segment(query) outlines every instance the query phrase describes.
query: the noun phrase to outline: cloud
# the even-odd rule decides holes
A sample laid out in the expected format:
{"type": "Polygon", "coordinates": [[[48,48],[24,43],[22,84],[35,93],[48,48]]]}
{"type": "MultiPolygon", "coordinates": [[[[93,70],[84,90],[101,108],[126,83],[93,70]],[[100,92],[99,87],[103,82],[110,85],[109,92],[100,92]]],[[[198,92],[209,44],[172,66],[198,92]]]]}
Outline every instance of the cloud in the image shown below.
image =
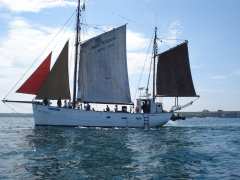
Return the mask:
{"type": "Polygon", "coordinates": [[[128,66],[129,74],[133,75],[133,74],[137,75],[135,74],[140,74],[142,72],[143,68],[144,62],[146,62],[144,69],[144,72],[148,70],[150,65],[151,59],[151,54],[149,54],[142,52],[128,52],[128,66]]]}
{"type": "Polygon", "coordinates": [[[181,35],[183,30],[183,26],[182,26],[180,21],[178,20],[174,20],[176,21],[171,22],[168,27],[167,32],[163,34],[163,37],[160,37],[160,39],[162,43],[160,43],[160,49],[168,49],[178,44],[180,39],[179,38],[181,35]]]}
{"type": "Polygon", "coordinates": [[[53,34],[57,33],[58,28],[51,28],[47,27],[37,28],[40,27],[36,25],[36,27],[32,25],[23,19],[21,18],[15,18],[9,25],[9,30],[6,37],[0,42],[1,66],[8,67],[21,68],[31,64],[32,61],[39,55],[46,45],[47,41],[48,43],[50,38],[51,39],[53,34]]]}
{"type": "Polygon", "coordinates": [[[43,9],[48,8],[59,7],[70,6],[74,6],[77,4],[73,1],[67,0],[0,0],[0,7],[1,5],[5,7],[6,7],[12,11],[19,12],[38,12],[43,9]]]}
{"type": "Polygon", "coordinates": [[[128,30],[127,33],[127,43],[128,51],[141,51],[146,50],[150,42],[150,40],[148,38],[144,37],[144,35],[140,33],[131,31],[132,30],[128,30]]]}

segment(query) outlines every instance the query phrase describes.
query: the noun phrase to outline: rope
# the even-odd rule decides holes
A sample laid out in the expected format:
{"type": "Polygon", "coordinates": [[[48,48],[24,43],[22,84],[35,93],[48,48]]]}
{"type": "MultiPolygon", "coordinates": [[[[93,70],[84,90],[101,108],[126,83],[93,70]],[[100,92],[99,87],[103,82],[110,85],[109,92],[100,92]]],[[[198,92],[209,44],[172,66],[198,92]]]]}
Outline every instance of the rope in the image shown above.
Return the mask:
{"type": "Polygon", "coordinates": [[[76,10],[74,10],[74,12],[72,14],[63,25],[62,28],[60,28],[57,32],[55,36],[54,35],[52,39],[50,39],[50,40],[45,47],[37,57],[36,59],[35,57],[35,59],[30,66],[22,75],[19,79],[14,85],[8,92],[4,97],[5,100],[9,95],[15,88],[19,83],[26,75],[29,71],[39,59],[42,55],[48,48],[50,46],[51,42],[55,40],[58,35],[63,31],[74,15],[76,10]]]}
{"type": "Polygon", "coordinates": [[[137,88],[135,92],[135,96],[134,99],[136,99],[138,90],[138,88],[142,80],[143,72],[144,72],[146,63],[148,59],[148,54],[150,50],[153,40],[154,34],[153,35],[150,41],[149,45],[147,49],[147,53],[146,57],[144,61],[143,67],[142,67],[141,71],[137,84],[136,88],[137,86],[137,88]]]}
{"type": "Polygon", "coordinates": [[[16,110],[7,103],[4,103],[4,105],[6,105],[12,112],[17,113],[18,113],[16,110]]]}
{"type": "MultiPolygon", "coordinates": [[[[6,107],[10,109],[12,112],[13,113],[21,115],[19,114],[23,114],[14,109],[15,108],[9,105],[11,104],[7,103],[5,103],[3,104],[7,106],[6,107]]],[[[25,120],[29,120],[25,117],[21,117],[24,121],[25,120]]],[[[20,118],[20,117],[19,117],[19,118],[20,118]]]]}
{"type": "Polygon", "coordinates": [[[149,87],[150,80],[152,68],[153,61],[153,58],[151,58],[150,68],[148,78],[146,90],[147,89],[148,91],[149,87]]]}

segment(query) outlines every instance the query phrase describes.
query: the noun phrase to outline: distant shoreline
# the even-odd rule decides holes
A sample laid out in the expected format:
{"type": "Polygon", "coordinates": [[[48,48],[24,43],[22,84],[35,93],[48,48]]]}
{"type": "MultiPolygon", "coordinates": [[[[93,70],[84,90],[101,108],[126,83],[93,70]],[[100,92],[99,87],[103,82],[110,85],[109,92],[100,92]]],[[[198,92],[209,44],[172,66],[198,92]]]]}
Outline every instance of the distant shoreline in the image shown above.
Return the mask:
{"type": "Polygon", "coordinates": [[[227,118],[240,118],[240,111],[224,111],[220,110],[216,111],[212,111],[204,110],[205,111],[197,112],[180,112],[178,113],[187,118],[197,117],[201,118],[210,117],[227,118]]]}

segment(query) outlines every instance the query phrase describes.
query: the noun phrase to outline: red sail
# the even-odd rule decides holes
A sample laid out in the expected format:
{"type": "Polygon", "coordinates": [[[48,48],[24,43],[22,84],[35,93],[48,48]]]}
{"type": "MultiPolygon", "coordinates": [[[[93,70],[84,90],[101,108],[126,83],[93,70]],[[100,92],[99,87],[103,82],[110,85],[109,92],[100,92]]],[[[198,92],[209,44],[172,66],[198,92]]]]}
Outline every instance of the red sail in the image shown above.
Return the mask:
{"type": "Polygon", "coordinates": [[[36,95],[42,86],[44,81],[45,81],[50,71],[51,56],[52,54],[51,52],[48,56],[42,63],[35,71],[24,83],[16,92],[18,93],[31,94],[36,95]]]}

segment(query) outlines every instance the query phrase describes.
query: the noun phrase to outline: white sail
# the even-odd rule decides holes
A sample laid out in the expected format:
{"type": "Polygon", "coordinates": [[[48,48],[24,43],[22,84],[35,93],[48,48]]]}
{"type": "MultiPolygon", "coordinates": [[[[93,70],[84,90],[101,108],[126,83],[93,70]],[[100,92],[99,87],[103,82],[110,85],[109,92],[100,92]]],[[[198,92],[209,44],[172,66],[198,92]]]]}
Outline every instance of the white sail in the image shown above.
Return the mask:
{"type": "Polygon", "coordinates": [[[127,104],[131,103],[131,100],[129,86],[127,66],[126,49],[126,25],[125,25],[102,34],[87,41],[81,45],[81,52],[79,65],[78,88],[78,99],[85,102],[102,103],[106,103],[127,104]]]}

